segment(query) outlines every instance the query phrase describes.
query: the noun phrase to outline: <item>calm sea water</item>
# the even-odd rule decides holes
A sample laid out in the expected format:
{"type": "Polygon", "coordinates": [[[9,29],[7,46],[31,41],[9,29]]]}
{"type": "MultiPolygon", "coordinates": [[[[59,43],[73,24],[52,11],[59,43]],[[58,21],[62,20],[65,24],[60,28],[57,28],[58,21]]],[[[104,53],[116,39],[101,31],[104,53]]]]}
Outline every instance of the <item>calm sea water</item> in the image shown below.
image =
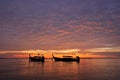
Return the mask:
{"type": "Polygon", "coordinates": [[[37,62],[29,62],[29,60],[27,59],[0,59],[0,80],[120,80],[120,59],[81,59],[80,63],[74,62],[55,62],[49,59],[44,62],[45,63],[37,62]]]}

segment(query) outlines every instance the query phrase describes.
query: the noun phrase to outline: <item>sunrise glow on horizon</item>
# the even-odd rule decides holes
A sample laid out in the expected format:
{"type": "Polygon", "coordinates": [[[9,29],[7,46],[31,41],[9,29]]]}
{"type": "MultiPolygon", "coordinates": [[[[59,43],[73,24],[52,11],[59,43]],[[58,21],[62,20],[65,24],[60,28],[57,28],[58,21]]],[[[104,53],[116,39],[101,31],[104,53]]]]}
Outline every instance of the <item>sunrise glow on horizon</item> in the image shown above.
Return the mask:
{"type": "Polygon", "coordinates": [[[111,55],[111,54],[108,56],[101,54],[102,53],[109,53],[107,55],[112,52],[114,52],[115,55],[116,53],[115,52],[119,53],[119,51],[120,53],[119,48],[114,49],[116,48],[114,48],[112,51],[112,48],[96,48],[98,49],[94,48],[96,49],[91,49],[83,51],[82,51],[78,49],[73,49],[59,50],[30,50],[16,51],[0,51],[0,55],[4,57],[2,58],[28,58],[28,54],[34,55],[34,56],[39,54],[43,54],[45,57],[46,58],[52,58],[52,54],[56,55],[54,56],[59,56],[60,57],[64,55],[69,55],[74,56],[75,55],[76,56],[77,55],[81,57],[82,58],[119,58],[119,57],[111,55]],[[6,56],[6,57],[3,55],[10,55],[11,53],[11,56],[6,56]],[[111,50],[108,50],[109,49],[111,50]]]}

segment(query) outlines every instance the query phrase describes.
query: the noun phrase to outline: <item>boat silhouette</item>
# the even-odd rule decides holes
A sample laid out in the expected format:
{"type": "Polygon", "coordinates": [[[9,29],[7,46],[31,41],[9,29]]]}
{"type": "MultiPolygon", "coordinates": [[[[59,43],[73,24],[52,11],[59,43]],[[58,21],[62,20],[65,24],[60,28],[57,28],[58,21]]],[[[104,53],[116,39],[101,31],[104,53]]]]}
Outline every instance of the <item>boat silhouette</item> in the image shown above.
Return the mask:
{"type": "Polygon", "coordinates": [[[56,57],[53,55],[52,55],[54,60],[57,61],[63,61],[68,62],[75,61],[79,62],[80,61],[80,57],[78,56],[74,57],[72,56],[68,56],[56,57]]]}
{"type": "Polygon", "coordinates": [[[44,62],[45,58],[42,53],[42,55],[40,55],[39,52],[37,56],[31,56],[31,54],[29,54],[29,60],[32,61],[39,61],[44,62]]]}

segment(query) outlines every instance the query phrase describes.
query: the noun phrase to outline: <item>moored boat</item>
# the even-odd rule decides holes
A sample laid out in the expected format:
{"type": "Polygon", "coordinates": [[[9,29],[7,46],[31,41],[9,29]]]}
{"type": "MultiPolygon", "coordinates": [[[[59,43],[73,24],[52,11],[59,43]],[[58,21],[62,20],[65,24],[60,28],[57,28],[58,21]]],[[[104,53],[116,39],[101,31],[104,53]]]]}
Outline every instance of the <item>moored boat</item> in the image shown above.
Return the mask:
{"type": "Polygon", "coordinates": [[[32,61],[40,61],[44,62],[45,59],[43,55],[41,57],[38,53],[38,56],[34,56],[32,57],[29,53],[29,60],[32,61]]]}
{"type": "Polygon", "coordinates": [[[79,62],[80,61],[80,57],[78,56],[74,57],[72,56],[68,56],[56,57],[53,56],[53,59],[56,61],[61,61],[70,62],[68,61],[72,62],[70,61],[75,61],[79,62]]]}

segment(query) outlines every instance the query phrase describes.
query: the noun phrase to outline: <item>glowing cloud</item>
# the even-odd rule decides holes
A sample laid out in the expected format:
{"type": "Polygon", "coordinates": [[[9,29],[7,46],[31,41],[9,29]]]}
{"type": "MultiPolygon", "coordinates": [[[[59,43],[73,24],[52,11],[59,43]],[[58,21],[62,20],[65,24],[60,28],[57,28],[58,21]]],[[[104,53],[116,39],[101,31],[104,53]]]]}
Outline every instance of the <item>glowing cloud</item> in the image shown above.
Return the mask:
{"type": "Polygon", "coordinates": [[[103,48],[95,48],[86,50],[86,51],[91,52],[120,52],[120,47],[105,47],[103,48]]]}
{"type": "Polygon", "coordinates": [[[67,49],[65,50],[31,50],[19,51],[0,51],[0,54],[9,53],[29,53],[27,54],[32,53],[42,53],[42,54],[46,53],[50,54],[48,53],[75,53],[81,51],[78,49],[67,49]]]}

